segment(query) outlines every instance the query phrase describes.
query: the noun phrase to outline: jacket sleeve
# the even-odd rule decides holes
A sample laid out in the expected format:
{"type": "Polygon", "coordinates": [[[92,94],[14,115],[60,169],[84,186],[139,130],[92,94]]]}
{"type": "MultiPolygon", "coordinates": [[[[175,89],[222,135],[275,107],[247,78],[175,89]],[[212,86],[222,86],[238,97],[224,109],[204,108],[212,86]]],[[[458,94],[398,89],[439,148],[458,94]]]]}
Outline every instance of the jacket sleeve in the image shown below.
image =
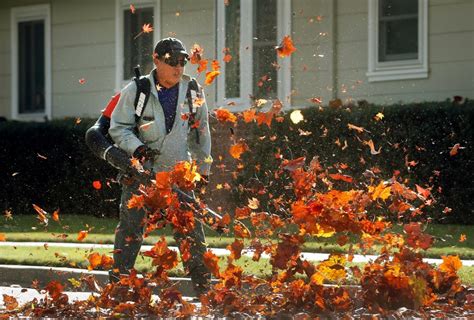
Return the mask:
{"type": "Polygon", "coordinates": [[[119,148],[125,151],[131,157],[136,149],[137,148],[144,144],[136,135],[135,130],[136,125],[135,120],[135,110],[134,103],[136,92],[136,85],[133,81],[121,90],[120,98],[113,112],[112,111],[109,133],[111,137],[119,148]]]}
{"type": "Polygon", "coordinates": [[[199,172],[204,175],[209,175],[210,169],[212,163],[211,148],[211,137],[209,125],[209,117],[207,104],[205,100],[205,95],[200,87],[201,94],[204,101],[202,105],[197,108],[196,121],[199,125],[197,129],[199,133],[199,144],[197,143],[195,130],[190,130],[190,134],[188,138],[190,150],[192,157],[196,162],[199,168],[199,172]]]}

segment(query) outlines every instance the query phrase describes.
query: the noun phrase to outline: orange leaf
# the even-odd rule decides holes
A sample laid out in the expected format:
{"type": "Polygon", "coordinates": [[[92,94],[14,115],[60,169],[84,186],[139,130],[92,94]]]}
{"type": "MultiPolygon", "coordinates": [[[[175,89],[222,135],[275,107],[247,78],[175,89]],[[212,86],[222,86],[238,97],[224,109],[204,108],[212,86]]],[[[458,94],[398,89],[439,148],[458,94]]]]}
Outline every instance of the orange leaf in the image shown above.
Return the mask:
{"type": "Polygon", "coordinates": [[[243,112],[243,118],[245,123],[248,123],[254,121],[256,118],[256,111],[255,109],[251,109],[243,112]]]}
{"type": "Polygon", "coordinates": [[[374,155],[380,154],[381,150],[381,148],[380,146],[378,150],[375,150],[374,142],[373,142],[371,138],[369,141],[364,141],[364,144],[368,145],[370,149],[371,154],[374,155]]]}
{"type": "Polygon", "coordinates": [[[459,239],[459,243],[460,241],[461,243],[467,240],[467,236],[465,234],[461,234],[459,239]]]}
{"type": "Polygon", "coordinates": [[[185,239],[180,243],[179,248],[183,262],[184,262],[188,261],[191,257],[191,242],[186,239],[185,239]]]}
{"type": "Polygon", "coordinates": [[[250,238],[251,235],[250,234],[248,230],[249,229],[244,228],[243,226],[239,224],[235,224],[234,227],[234,232],[236,237],[243,238],[250,238]]]}
{"type": "Polygon", "coordinates": [[[452,156],[455,156],[458,152],[458,151],[461,147],[459,143],[456,143],[451,149],[449,153],[451,157],[452,156]]]}
{"type": "Polygon", "coordinates": [[[229,54],[225,54],[224,59],[223,57],[223,61],[226,63],[228,63],[232,60],[232,56],[229,54]]]}
{"type": "Polygon", "coordinates": [[[206,75],[205,83],[206,85],[210,85],[214,80],[220,73],[220,71],[209,71],[211,72],[207,72],[206,75]]]}
{"type": "Polygon", "coordinates": [[[229,110],[222,108],[220,108],[214,111],[214,112],[218,121],[223,122],[229,122],[234,123],[237,121],[237,117],[231,112],[229,110]]]}
{"type": "Polygon", "coordinates": [[[415,184],[417,191],[417,193],[423,197],[425,199],[427,199],[430,195],[431,193],[429,189],[425,189],[420,186],[416,184],[415,184]]]}
{"type": "Polygon", "coordinates": [[[132,14],[135,14],[136,9],[134,5],[132,4],[130,4],[130,10],[132,14]]]}
{"type": "Polygon", "coordinates": [[[282,169],[283,169],[287,170],[291,172],[297,170],[295,169],[301,168],[304,166],[306,157],[301,157],[296,159],[290,160],[283,160],[282,164],[281,165],[282,169]]]}
{"type": "Polygon", "coordinates": [[[442,260],[443,258],[443,262],[439,267],[439,269],[444,272],[451,273],[456,273],[462,266],[462,262],[459,257],[458,255],[454,256],[448,255],[450,256],[441,256],[442,260]]]}
{"type": "Polygon", "coordinates": [[[214,276],[219,277],[220,275],[218,261],[219,261],[219,257],[215,255],[215,254],[208,250],[208,251],[205,252],[203,257],[204,263],[208,269],[214,276]]]}
{"type": "MultiPolygon", "coordinates": [[[[201,61],[203,53],[204,50],[198,44],[194,44],[191,50],[191,54],[190,61],[192,64],[197,64],[201,61]]],[[[207,61],[206,59],[206,63],[207,65],[207,61]]]]}
{"type": "Polygon", "coordinates": [[[144,24],[142,27],[143,34],[144,33],[149,33],[153,31],[153,26],[152,28],[151,24],[147,23],[149,24],[144,24]]]}
{"type": "Polygon", "coordinates": [[[287,35],[288,36],[285,36],[280,44],[276,49],[279,57],[281,58],[289,56],[295,51],[296,51],[296,49],[293,44],[291,37],[287,35]]]}
{"type": "Polygon", "coordinates": [[[329,174],[330,177],[335,180],[339,180],[344,181],[350,183],[354,182],[353,181],[353,178],[350,176],[337,173],[338,174],[329,174]]]}
{"type": "Polygon", "coordinates": [[[0,234],[0,242],[5,242],[6,241],[6,237],[5,234],[1,233],[0,234]]]}
{"type": "Polygon", "coordinates": [[[198,62],[199,65],[197,71],[200,73],[205,70],[207,69],[208,60],[207,59],[203,59],[198,62]]]}
{"type": "Polygon", "coordinates": [[[227,249],[230,250],[231,254],[230,255],[231,259],[239,259],[241,256],[241,252],[244,246],[244,242],[241,240],[235,239],[235,241],[231,244],[227,246],[227,249]]]}
{"type": "Polygon", "coordinates": [[[347,125],[350,130],[354,130],[360,133],[364,133],[362,132],[367,131],[362,127],[356,126],[350,123],[347,124],[347,125]]]}
{"type": "Polygon", "coordinates": [[[89,270],[93,270],[100,266],[101,264],[102,259],[100,254],[96,252],[92,252],[94,253],[89,254],[87,258],[89,262],[90,265],[88,267],[89,270]]]}
{"type": "Polygon", "coordinates": [[[48,213],[44,210],[35,204],[32,204],[33,208],[35,209],[38,214],[38,219],[42,222],[46,224],[48,223],[48,219],[47,217],[48,213]]]}
{"type": "Polygon", "coordinates": [[[101,182],[98,180],[94,180],[92,184],[93,186],[96,190],[100,190],[102,187],[101,182]]]}
{"type": "Polygon", "coordinates": [[[230,155],[234,158],[240,160],[241,154],[247,151],[248,150],[248,146],[244,143],[238,143],[233,145],[232,145],[229,150],[230,155]]]}
{"type": "Polygon", "coordinates": [[[8,311],[12,311],[16,309],[19,305],[19,304],[16,298],[12,296],[5,294],[3,294],[3,303],[8,311]]]}
{"type": "Polygon", "coordinates": [[[83,230],[79,232],[78,235],[77,240],[80,241],[84,240],[87,236],[88,235],[88,231],[87,230],[83,230]]]}
{"type": "Polygon", "coordinates": [[[57,222],[59,221],[59,209],[58,209],[54,211],[52,215],[52,219],[57,222]]]}
{"type": "Polygon", "coordinates": [[[214,71],[218,71],[220,68],[219,61],[217,60],[213,60],[212,63],[212,70],[214,71]]]}

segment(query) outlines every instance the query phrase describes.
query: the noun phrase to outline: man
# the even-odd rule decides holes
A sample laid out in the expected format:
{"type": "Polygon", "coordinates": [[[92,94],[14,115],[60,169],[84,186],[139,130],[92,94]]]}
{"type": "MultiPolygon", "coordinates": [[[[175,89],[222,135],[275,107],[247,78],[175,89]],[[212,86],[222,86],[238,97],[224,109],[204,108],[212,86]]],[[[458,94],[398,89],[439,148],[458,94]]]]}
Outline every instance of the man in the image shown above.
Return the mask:
{"type": "MultiPolygon", "coordinates": [[[[190,77],[182,73],[189,58],[185,48],[180,40],[173,38],[164,38],[157,43],[154,50],[153,61],[155,68],[147,77],[151,86],[151,94],[140,119],[136,123],[134,103],[138,86],[133,81],[122,90],[116,106],[111,116],[109,133],[117,146],[129,155],[140,160],[145,168],[155,172],[171,170],[177,162],[195,160],[201,174],[206,177],[209,173],[211,160],[210,154],[211,146],[207,104],[202,99],[196,111],[194,122],[199,134],[199,139],[196,138],[188,120],[189,108],[186,98],[190,77]]],[[[144,210],[128,209],[127,204],[133,193],[137,194],[138,182],[127,183],[122,181],[122,194],[120,208],[120,220],[116,230],[114,249],[114,269],[126,274],[133,267],[143,240],[145,214],[144,210]]],[[[206,250],[202,223],[196,221],[194,230],[189,234],[174,234],[178,243],[186,236],[192,239],[191,252],[192,258],[184,263],[192,279],[196,293],[202,295],[209,287],[210,275],[203,262],[203,255],[206,250]]]]}

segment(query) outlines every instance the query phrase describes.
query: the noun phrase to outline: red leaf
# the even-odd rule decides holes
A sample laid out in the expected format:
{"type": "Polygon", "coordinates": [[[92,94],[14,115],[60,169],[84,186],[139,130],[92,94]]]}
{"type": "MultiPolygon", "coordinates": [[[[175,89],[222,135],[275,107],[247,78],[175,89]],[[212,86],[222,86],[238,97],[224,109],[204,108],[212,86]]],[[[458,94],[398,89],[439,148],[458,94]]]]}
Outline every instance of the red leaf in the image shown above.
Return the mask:
{"type": "Polygon", "coordinates": [[[77,238],[78,241],[82,241],[87,237],[88,233],[88,231],[87,230],[83,230],[79,232],[77,238]]]}
{"type": "Polygon", "coordinates": [[[205,252],[203,258],[204,259],[204,263],[208,269],[214,276],[219,277],[220,275],[218,261],[219,263],[219,256],[218,258],[215,254],[208,250],[208,251],[205,252]]]}
{"type": "Polygon", "coordinates": [[[350,183],[354,182],[353,181],[353,178],[351,176],[345,175],[338,173],[334,174],[329,174],[330,177],[335,180],[339,180],[344,181],[350,183]]]}
{"type": "Polygon", "coordinates": [[[235,241],[231,244],[227,246],[227,249],[230,250],[231,254],[230,255],[231,259],[239,259],[241,256],[241,252],[244,246],[244,242],[241,240],[235,239],[235,241]]]}
{"type": "Polygon", "coordinates": [[[280,58],[286,57],[291,55],[296,49],[293,44],[291,37],[287,35],[287,36],[284,37],[281,43],[278,47],[276,47],[277,52],[280,58]]]}
{"type": "Polygon", "coordinates": [[[93,181],[92,185],[96,190],[100,190],[102,188],[101,181],[97,180],[93,181]]]}

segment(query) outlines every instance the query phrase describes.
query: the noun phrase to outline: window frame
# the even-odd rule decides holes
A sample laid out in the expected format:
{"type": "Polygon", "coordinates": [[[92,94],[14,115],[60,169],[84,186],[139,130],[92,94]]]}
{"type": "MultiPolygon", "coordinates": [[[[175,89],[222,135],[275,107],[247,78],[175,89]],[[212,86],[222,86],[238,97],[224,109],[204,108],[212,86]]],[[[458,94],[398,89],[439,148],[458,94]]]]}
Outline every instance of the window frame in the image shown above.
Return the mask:
{"type": "MultiPolygon", "coordinates": [[[[252,40],[253,36],[253,4],[252,0],[241,0],[241,10],[240,28],[241,32],[240,41],[240,96],[235,98],[225,98],[225,63],[221,63],[220,75],[217,79],[216,100],[215,106],[219,107],[224,107],[237,112],[247,109],[250,105],[249,95],[252,95],[253,81],[252,73],[253,71],[253,44],[252,40]]],[[[282,102],[290,104],[291,82],[291,57],[287,57],[282,59],[277,58],[280,68],[277,72],[278,81],[277,96],[282,102]]],[[[283,0],[277,0],[277,41],[281,40],[286,35],[291,35],[291,1],[283,0]]],[[[217,16],[216,55],[219,62],[223,61],[224,55],[223,50],[225,47],[225,6],[224,1],[216,0],[217,16]]],[[[236,53],[230,53],[234,56],[236,53]]]]}
{"type": "Polygon", "coordinates": [[[116,48],[115,53],[116,67],[115,74],[116,78],[115,85],[115,91],[119,92],[124,86],[128,84],[130,80],[123,79],[124,75],[123,69],[124,67],[124,41],[123,37],[124,31],[124,25],[123,12],[130,9],[130,5],[133,4],[137,8],[153,8],[154,14],[153,12],[154,17],[152,25],[153,29],[153,45],[161,39],[161,0],[115,0],[115,27],[116,35],[115,33],[116,48]]]}
{"type": "Polygon", "coordinates": [[[368,5],[368,72],[366,73],[369,82],[373,82],[410,79],[418,79],[427,78],[429,73],[428,60],[428,0],[418,0],[418,58],[415,59],[381,62],[379,60],[379,0],[369,0],[368,5]]]}
{"type": "Polygon", "coordinates": [[[52,118],[52,85],[51,52],[51,17],[50,4],[42,4],[40,5],[34,5],[17,7],[11,8],[10,31],[11,29],[11,118],[15,120],[28,121],[44,121],[52,118]],[[44,39],[45,53],[44,57],[45,71],[45,108],[44,112],[38,113],[20,113],[18,104],[19,102],[19,88],[18,84],[19,78],[19,60],[18,55],[19,51],[18,26],[20,22],[34,21],[35,20],[40,20],[44,21],[44,39]]]}

